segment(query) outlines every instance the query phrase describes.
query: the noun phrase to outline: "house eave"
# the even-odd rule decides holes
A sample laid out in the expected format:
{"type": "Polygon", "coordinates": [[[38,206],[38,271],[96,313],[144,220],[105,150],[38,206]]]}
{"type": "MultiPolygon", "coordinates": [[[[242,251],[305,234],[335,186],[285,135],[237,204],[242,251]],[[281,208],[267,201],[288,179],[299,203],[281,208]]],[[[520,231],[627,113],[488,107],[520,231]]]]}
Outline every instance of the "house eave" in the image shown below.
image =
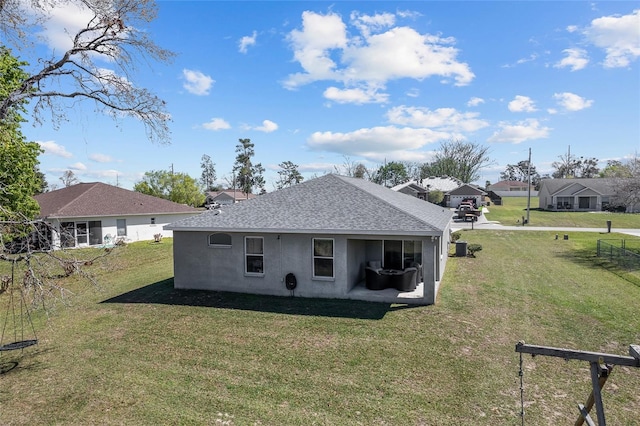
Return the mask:
{"type": "Polygon", "coordinates": [[[198,210],[197,211],[187,212],[177,212],[147,213],[131,213],[111,214],[89,215],[56,215],[40,216],[40,219],[45,220],[49,220],[54,219],[59,220],[81,218],[103,218],[116,217],[118,218],[136,216],[159,216],[168,215],[191,214],[196,215],[202,213],[202,211],[198,210]]]}
{"type": "Polygon", "coordinates": [[[403,236],[414,236],[419,235],[427,237],[436,236],[441,236],[445,230],[356,230],[334,229],[292,229],[260,228],[232,228],[200,227],[180,227],[164,226],[163,229],[175,232],[220,232],[237,233],[268,234],[306,234],[341,235],[356,235],[369,236],[373,235],[382,236],[392,235],[403,236]]]}

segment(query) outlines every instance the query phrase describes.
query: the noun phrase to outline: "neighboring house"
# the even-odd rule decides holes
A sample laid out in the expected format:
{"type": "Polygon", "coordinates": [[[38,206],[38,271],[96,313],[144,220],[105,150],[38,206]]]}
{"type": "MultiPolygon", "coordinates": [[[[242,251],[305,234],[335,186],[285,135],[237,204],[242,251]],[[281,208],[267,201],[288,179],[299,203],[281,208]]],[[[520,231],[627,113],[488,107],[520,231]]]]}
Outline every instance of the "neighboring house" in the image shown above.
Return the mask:
{"type": "Polygon", "coordinates": [[[201,210],[155,197],[98,182],[92,183],[81,183],[61,189],[39,194],[34,197],[40,206],[40,217],[52,226],[51,244],[54,248],[69,247],[95,246],[114,242],[118,237],[128,241],[154,240],[154,235],[160,233],[165,237],[172,237],[171,231],[163,231],[163,226],[171,222],[198,214],[201,210]]]}
{"type": "Polygon", "coordinates": [[[391,188],[392,190],[403,193],[408,195],[413,196],[422,200],[428,200],[428,192],[426,189],[419,185],[414,181],[410,181],[405,183],[397,185],[391,188]]]}
{"type": "Polygon", "coordinates": [[[471,198],[475,200],[475,205],[479,207],[484,204],[484,197],[488,194],[477,186],[472,184],[464,184],[446,193],[445,194],[445,206],[453,208],[457,208],[463,200],[471,198]]]}
{"type": "Polygon", "coordinates": [[[534,185],[528,185],[527,182],[513,181],[504,180],[498,182],[494,184],[488,185],[486,189],[488,191],[493,191],[497,193],[510,192],[528,193],[529,188],[532,192],[536,190],[534,185]]]}
{"type": "Polygon", "coordinates": [[[205,201],[205,205],[229,205],[233,204],[237,202],[255,198],[257,196],[254,194],[245,194],[240,190],[229,189],[225,190],[219,191],[214,191],[208,192],[205,201]]]}
{"type": "Polygon", "coordinates": [[[607,178],[574,178],[570,179],[543,179],[540,184],[540,189],[538,194],[539,200],[539,208],[544,210],[567,211],[599,211],[606,210],[615,197],[615,179],[607,178]]]}
{"type": "Polygon", "coordinates": [[[446,209],[362,179],[330,174],[218,210],[213,210],[164,226],[174,235],[174,287],[184,289],[199,289],[290,296],[371,300],[394,303],[434,304],[448,255],[452,213],[446,209]],[[394,289],[368,290],[365,286],[365,267],[375,263],[383,268],[399,270],[415,264],[421,265],[421,278],[415,291],[403,293],[394,289]],[[296,287],[290,290],[292,281],[296,287]]]}

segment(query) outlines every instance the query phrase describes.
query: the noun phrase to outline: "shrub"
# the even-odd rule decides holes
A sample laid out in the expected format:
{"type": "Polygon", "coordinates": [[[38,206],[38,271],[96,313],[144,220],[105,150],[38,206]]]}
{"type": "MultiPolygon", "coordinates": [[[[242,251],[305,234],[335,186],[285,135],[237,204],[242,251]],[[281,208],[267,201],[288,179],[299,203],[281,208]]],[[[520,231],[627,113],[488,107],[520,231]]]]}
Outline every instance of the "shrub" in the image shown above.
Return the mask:
{"type": "Polygon", "coordinates": [[[457,232],[453,232],[450,237],[451,238],[451,242],[453,242],[453,243],[460,239],[461,235],[460,231],[455,231],[457,232]]]}
{"type": "Polygon", "coordinates": [[[475,257],[475,253],[482,250],[482,245],[478,244],[469,244],[467,248],[468,253],[470,257],[475,257]]]}

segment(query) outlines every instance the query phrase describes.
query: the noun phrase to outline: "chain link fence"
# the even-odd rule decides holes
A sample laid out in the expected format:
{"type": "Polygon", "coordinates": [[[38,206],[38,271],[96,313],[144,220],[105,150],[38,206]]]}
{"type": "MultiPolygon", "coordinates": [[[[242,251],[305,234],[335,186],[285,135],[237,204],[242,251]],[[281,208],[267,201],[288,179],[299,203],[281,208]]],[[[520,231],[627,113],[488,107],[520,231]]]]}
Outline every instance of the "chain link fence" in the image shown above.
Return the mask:
{"type": "Polygon", "coordinates": [[[629,241],[622,239],[610,239],[604,240],[602,239],[597,241],[597,256],[604,258],[625,268],[631,270],[640,270],[640,240],[633,240],[629,241]]]}

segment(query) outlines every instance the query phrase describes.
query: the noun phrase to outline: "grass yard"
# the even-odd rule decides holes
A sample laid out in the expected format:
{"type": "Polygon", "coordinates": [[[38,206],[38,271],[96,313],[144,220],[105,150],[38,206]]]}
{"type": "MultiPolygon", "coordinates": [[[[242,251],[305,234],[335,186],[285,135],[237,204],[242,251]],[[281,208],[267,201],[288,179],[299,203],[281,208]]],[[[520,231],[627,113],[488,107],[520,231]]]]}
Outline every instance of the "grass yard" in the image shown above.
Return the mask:
{"type": "MultiPolygon", "coordinates": [[[[606,220],[612,220],[612,229],[640,228],[640,214],[615,213],[603,212],[558,212],[538,210],[538,197],[531,197],[529,225],[547,227],[578,227],[606,229],[606,220]]],[[[492,204],[488,207],[489,212],[485,216],[490,221],[496,221],[504,225],[516,225],[521,224],[522,218],[526,217],[527,197],[503,197],[501,206],[492,204]]]]}
{"type": "MultiPolygon", "coordinates": [[[[463,239],[484,246],[475,258],[450,258],[436,305],[419,307],[335,300],[317,300],[172,290],[171,238],[159,244],[134,243],[106,258],[106,264],[90,266],[102,285],[100,289],[72,286],[78,290],[67,305],[58,305],[46,321],[42,311],[35,312],[39,344],[20,353],[4,352],[0,364],[19,363],[0,377],[0,424],[212,424],[249,425],[519,425],[520,401],[517,342],[628,355],[628,344],[640,342],[640,284],[593,257],[597,233],[570,233],[570,240],[553,240],[554,232],[463,231],[463,239]]],[[[574,424],[578,403],[584,403],[590,391],[589,366],[586,362],[524,356],[526,423],[538,425],[574,424]]],[[[609,425],[640,425],[640,368],[615,368],[602,393],[609,425]]]]}

